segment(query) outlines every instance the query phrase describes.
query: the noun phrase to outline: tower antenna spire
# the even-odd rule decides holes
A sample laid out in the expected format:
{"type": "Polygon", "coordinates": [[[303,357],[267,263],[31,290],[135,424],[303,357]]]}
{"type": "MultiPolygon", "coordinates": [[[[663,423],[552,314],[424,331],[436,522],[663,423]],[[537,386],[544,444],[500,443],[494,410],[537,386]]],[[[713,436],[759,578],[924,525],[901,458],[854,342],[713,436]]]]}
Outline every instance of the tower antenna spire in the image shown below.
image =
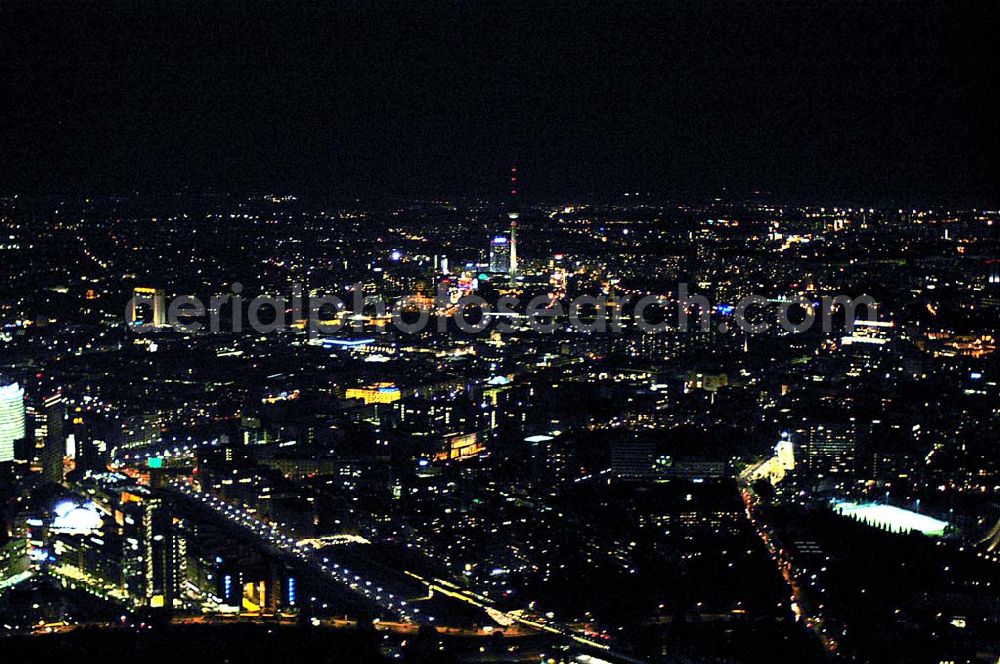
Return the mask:
{"type": "Polygon", "coordinates": [[[518,203],[519,201],[519,194],[518,171],[516,165],[511,167],[510,176],[510,194],[507,215],[510,221],[510,247],[509,274],[512,279],[516,276],[518,268],[517,241],[517,222],[520,212],[518,203]]]}

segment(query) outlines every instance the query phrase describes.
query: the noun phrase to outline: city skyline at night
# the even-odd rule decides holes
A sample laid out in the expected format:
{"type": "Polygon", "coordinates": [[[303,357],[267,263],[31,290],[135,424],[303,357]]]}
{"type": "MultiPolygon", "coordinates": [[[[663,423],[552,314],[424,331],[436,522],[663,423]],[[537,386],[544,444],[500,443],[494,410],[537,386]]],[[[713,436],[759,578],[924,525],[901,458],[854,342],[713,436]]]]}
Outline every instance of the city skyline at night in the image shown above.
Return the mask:
{"type": "Polygon", "coordinates": [[[227,662],[277,658],[343,664],[925,663],[1000,661],[1000,236],[996,8],[977,2],[454,2],[6,3],[0,11],[0,574],[0,649],[4,662],[227,662]]]}

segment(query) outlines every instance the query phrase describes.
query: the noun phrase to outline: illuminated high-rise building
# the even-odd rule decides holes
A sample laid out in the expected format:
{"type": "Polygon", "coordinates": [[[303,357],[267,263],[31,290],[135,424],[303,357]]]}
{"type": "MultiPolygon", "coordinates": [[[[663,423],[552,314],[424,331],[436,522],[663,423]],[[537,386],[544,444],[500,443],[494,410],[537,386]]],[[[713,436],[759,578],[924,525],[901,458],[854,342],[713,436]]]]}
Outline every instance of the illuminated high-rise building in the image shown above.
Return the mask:
{"type": "Polygon", "coordinates": [[[813,424],[809,429],[805,444],[805,463],[810,470],[821,475],[850,473],[854,471],[857,442],[857,430],[854,422],[813,424]]]}
{"type": "Polygon", "coordinates": [[[123,578],[126,589],[136,605],[152,608],[172,608],[180,598],[186,571],[186,539],[181,532],[180,521],[172,516],[168,504],[155,494],[127,495],[122,504],[123,532],[123,578]]]}
{"type": "Polygon", "coordinates": [[[489,270],[493,273],[509,273],[511,270],[511,244],[508,238],[502,234],[493,238],[490,243],[489,260],[489,270]]]}
{"type": "Polygon", "coordinates": [[[158,328],[166,326],[166,303],[165,292],[161,289],[145,287],[136,287],[133,292],[133,298],[130,303],[129,312],[129,324],[133,326],[142,326],[158,328]]]}
{"type": "Polygon", "coordinates": [[[12,462],[15,457],[14,450],[15,442],[24,438],[26,434],[25,415],[24,390],[16,383],[0,387],[0,462],[12,462]]]}
{"type": "Polygon", "coordinates": [[[64,430],[65,410],[65,398],[58,393],[44,400],[44,406],[46,421],[46,433],[41,457],[43,474],[46,479],[54,483],[61,484],[64,479],[64,458],[66,454],[66,438],[64,430]]]}
{"type": "Polygon", "coordinates": [[[630,479],[649,479],[657,476],[660,470],[657,463],[656,446],[652,440],[622,440],[613,442],[610,447],[612,473],[615,477],[630,479]]]}

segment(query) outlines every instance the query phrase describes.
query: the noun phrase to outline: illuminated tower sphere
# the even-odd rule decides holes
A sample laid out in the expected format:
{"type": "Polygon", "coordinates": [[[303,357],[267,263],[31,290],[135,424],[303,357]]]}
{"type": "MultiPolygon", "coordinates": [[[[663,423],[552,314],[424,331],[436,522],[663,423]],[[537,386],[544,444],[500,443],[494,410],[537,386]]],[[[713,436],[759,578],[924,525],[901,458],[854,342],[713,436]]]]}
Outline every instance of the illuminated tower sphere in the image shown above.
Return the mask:
{"type": "Polygon", "coordinates": [[[14,442],[24,438],[26,433],[25,418],[24,390],[15,382],[10,385],[0,386],[0,462],[10,462],[14,460],[14,442]]]}

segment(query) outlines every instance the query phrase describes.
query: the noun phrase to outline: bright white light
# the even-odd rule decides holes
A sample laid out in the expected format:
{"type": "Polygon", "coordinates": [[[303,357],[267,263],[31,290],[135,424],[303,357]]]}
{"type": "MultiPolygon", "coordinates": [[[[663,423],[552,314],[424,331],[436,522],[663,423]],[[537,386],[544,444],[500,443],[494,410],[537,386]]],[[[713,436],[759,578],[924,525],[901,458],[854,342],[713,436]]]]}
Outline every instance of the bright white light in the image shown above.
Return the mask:
{"type": "Polygon", "coordinates": [[[902,532],[915,531],[931,536],[942,536],[949,523],[931,517],[897,507],[872,503],[857,504],[850,502],[838,502],[834,504],[834,511],[857,521],[865,522],[885,530],[902,532]]]}
{"type": "Polygon", "coordinates": [[[55,516],[51,525],[51,530],[72,534],[87,534],[101,528],[103,523],[99,513],[93,503],[88,503],[78,506],[71,501],[62,501],[54,507],[55,516]]]}

